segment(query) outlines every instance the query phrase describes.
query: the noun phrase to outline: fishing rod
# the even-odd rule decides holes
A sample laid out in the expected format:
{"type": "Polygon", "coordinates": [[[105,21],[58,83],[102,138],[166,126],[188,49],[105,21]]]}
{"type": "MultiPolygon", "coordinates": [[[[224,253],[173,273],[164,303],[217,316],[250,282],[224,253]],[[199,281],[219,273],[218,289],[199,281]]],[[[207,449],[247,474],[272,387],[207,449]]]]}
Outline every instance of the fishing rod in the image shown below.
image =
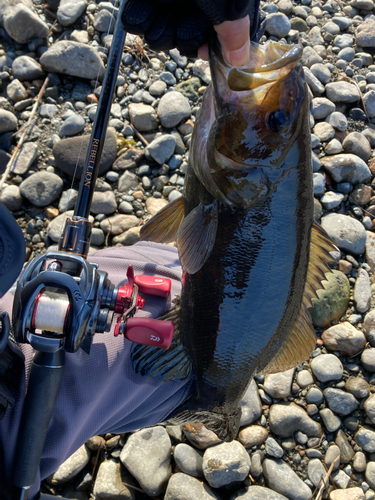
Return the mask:
{"type": "Polygon", "coordinates": [[[92,226],[88,219],[109,118],[111,104],[123,51],[126,33],[120,20],[126,4],[126,0],[120,6],[107,66],[80,185],[78,198],[73,216],[67,219],[57,250],[36,257],[26,265],[17,283],[12,314],[12,325],[15,342],[28,343],[36,350],[32,364],[16,447],[12,478],[13,490],[11,500],[26,500],[31,486],[35,483],[49,424],[64,372],[65,353],[74,353],[96,333],[110,332],[113,314],[118,314],[114,335],[122,334],[130,341],[168,349],[172,340],[174,327],[173,322],[135,317],[136,310],[144,308],[145,301],[138,292],[168,298],[172,282],[168,279],[140,275],[134,276],[133,266],[129,265],[127,271],[127,282],[122,286],[115,286],[108,278],[106,272],[99,270],[97,265],[86,260],[90,245],[92,226]]]}

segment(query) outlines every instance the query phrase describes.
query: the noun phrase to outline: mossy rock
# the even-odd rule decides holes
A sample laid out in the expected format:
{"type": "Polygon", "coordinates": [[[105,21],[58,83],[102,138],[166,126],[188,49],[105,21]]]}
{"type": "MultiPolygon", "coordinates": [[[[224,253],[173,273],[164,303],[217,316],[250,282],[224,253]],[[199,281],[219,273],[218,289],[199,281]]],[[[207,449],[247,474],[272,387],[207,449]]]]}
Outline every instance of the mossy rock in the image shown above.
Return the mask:
{"type": "Polygon", "coordinates": [[[197,77],[193,77],[189,79],[180,83],[175,86],[175,90],[179,91],[181,93],[187,98],[193,101],[197,100],[199,97],[198,89],[202,86],[202,84],[201,80],[197,77]]]}
{"type": "Polygon", "coordinates": [[[318,328],[322,328],[327,326],[334,320],[339,320],[345,313],[348,307],[350,296],[350,286],[349,281],[345,274],[334,269],[332,272],[325,275],[327,279],[322,282],[323,288],[317,291],[318,299],[314,298],[312,299],[313,307],[309,309],[314,326],[318,328]]]}

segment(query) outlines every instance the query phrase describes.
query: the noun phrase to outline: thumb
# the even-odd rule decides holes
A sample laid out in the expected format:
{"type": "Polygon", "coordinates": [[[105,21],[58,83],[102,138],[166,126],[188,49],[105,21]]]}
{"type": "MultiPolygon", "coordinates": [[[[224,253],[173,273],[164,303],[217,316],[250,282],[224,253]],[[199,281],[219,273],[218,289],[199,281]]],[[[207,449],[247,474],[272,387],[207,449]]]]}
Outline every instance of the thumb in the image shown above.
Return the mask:
{"type": "Polygon", "coordinates": [[[241,66],[248,62],[250,54],[250,22],[249,15],[245,17],[234,21],[226,21],[220,24],[214,26],[215,31],[217,32],[218,38],[222,46],[224,57],[228,64],[235,66],[241,66]]]}

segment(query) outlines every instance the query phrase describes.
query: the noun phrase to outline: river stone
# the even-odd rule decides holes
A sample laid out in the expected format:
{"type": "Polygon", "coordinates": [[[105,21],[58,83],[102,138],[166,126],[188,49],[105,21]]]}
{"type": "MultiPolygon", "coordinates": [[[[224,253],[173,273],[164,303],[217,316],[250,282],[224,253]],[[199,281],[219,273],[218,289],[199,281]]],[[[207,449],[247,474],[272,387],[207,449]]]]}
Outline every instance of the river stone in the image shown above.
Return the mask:
{"type": "Polygon", "coordinates": [[[218,498],[211,490],[208,486],[199,480],[182,473],[175,473],[171,478],[168,483],[167,489],[163,500],[218,500],[218,498]]]}
{"type": "Polygon", "coordinates": [[[285,496],[278,493],[268,488],[261,486],[256,485],[252,485],[233,494],[230,498],[230,500],[289,500],[285,496]]]}
{"type": "Polygon", "coordinates": [[[256,380],[252,380],[247,389],[241,401],[241,415],[240,426],[242,427],[250,424],[256,421],[262,414],[262,404],[260,399],[257,385],[255,381],[256,380]]]}
{"type": "Polygon", "coordinates": [[[362,133],[356,132],[350,132],[345,138],[342,144],[343,149],[345,153],[351,153],[359,156],[362,160],[366,161],[370,158],[371,154],[371,148],[370,144],[368,140],[362,133]]]}
{"type": "Polygon", "coordinates": [[[12,169],[12,173],[22,175],[27,172],[30,167],[36,159],[38,154],[38,147],[36,143],[30,142],[25,142],[21,147],[19,151],[16,156],[12,169]]]}
{"type": "Polygon", "coordinates": [[[120,454],[120,460],[129,471],[137,480],[145,493],[151,496],[157,496],[163,493],[167,486],[168,481],[172,474],[171,467],[171,444],[169,436],[164,427],[156,426],[138,431],[130,435],[120,454]]]}
{"type": "MultiPolygon", "coordinates": [[[[73,217],[73,210],[69,210],[59,215],[55,218],[50,221],[47,228],[47,233],[51,240],[57,243],[60,239],[67,217],[73,217]]],[[[90,214],[89,218],[89,222],[94,223],[94,218],[90,214]]]]}
{"type": "Polygon", "coordinates": [[[370,453],[374,453],[375,451],[375,432],[371,429],[367,427],[361,427],[356,434],[355,433],[354,439],[359,446],[365,451],[369,452],[370,453]]]}
{"type": "Polygon", "coordinates": [[[371,488],[375,489],[375,462],[373,461],[369,461],[366,467],[365,476],[365,478],[368,484],[371,488]]]}
{"type": "Polygon", "coordinates": [[[176,146],[176,139],[171,135],[163,135],[156,138],[147,146],[146,150],[151,156],[158,164],[162,165],[168,161],[173,154],[176,146]]]}
{"type": "Polygon", "coordinates": [[[203,476],[203,453],[196,450],[190,446],[184,443],[180,443],[175,447],[174,452],[174,458],[177,465],[181,470],[183,472],[191,476],[198,477],[203,476]]]}
{"type": "Polygon", "coordinates": [[[324,288],[317,290],[318,299],[313,297],[312,301],[313,307],[309,309],[309,310],[314,326],[318,328],[322,328],[328,325],[331,321],[340,319],[342,315],[346,312],[349,303],[350,295],[350,286],[348,278],[340,271],[334,270],[331,272],[326,274],[326,280],[321,281],[324,288]]]}
{"type": "Polygon", "coordinates": [[[366,468],[366,456],[363,452],[359,451],[357,451],[353,459],[353,467],[356,472],[364,472],[366,468]]]}
{"type": "Polygon", "coordinates": [[[280,460],[269,459],[265,459],[263,463],[263,472],[266,484],[267,487],[285,496],[290,500],[310,500],[312,497],[312,492],[310,489],[297,475],[288,465],[280,460]]]}
{"type": "Polygon", "coordinates": [[[316,487],[320,486],[322,482],[326,475],[326,470],[320,459],[313,459],[309,461],[307,471],[308,477],[312,484],[316,487]]]}
{"type": "Polygon", "coordinates": [[[53,475],[49,477],[48,482],[53,485],[56,485],[65,483],[75,476],[86,466],[90,459],[90,452],[86,445],[83,445],[64,462],[60,466],[57,470],[53,475]]]}
{"type": "Polygon", "coordinates": [[[14,77],[21,81],[26,80],[31,81],[35,79],[40,79],[44,77],[44,72],[40,64],[35,61],[32,57],[26,56],[20,56],[13,60],[12,69],[12,73],[14,77]]]}
{"type": "Polygon", "coordinates": [[[28,95],[26,90],[24,86],[18,79],[14,79],[7,86],[6,91],[9,98],[10,99],[14,102],[18,102],[22,101],[26,99],[28,95]]]}
{"type": "Polygon", "coordinates": [[[204,450],[209,447],[214,445],[220,443],[221,441],[214,432],[208,429],[201,423],[197,424],[187,424],[182,426],[183,432],[187,439],[191,442],[193,446],[199,449],[204,450]]]}
{"type": "Polygon", "coordinates": [[[238,436],[239,442],[246,448],[250,448],[260,445],[267,439],[268,435],[268,431],[263,427],[258,425],[254,425],[245,428],[241,430],[238,436]]]}
{"type": "Polygon", "coordinates": [[[365,247],[366,249],[366,262],[370,267],[372,272],[374,272],[375,270],[375,234],[371,231],[366,231],[366,237],[367,235],[365,247]]]}
{"type": "Polygon", "coordinates": [[[33,4],[32,0],[3,0],[1,1],[0,2],[0,28],[3,28],[3,20],[5,12],[9,7],[12,7],[18,4],[22,4],[29,8],[29,9],[33,9],[33,4]]]}
{"type": "Polygon", "coordinates": [[[342,355],[351,357],[359,353],[364,349],[366,342],[364,334],[350,323],[346,321],[339,324],[334,325],[323,332],[322,339],[326,348],[331,351],[338,351],[342,355]]]}
{"type": "Polygon", "coordinates": [[[329,446],[326,452],[325,459],[325,463],[328,468],[335,462],[334,467],[333,465],[333,470],[337,470],[339,468],[340,464],[340,459],[336,460],[340,455],[340,449],[336,444],[332,444],[334,445],[329,446]]]}
{"type": "Polygon", "coordinates": [[[18,122],[17,118],[12,112],[2,109],[0,109],[0,134],[1,134],[12,131],[17,129],[17,126],[18,122]]]}
{"type": "MultiPolygon", "coordinates": [[[[53,152],[56,162],[56,166],[71,177],[75,174],[75,177],[79,180],[82,174],[90,142],[90,138],[89,134],[84,136],[75,137],[59,140],[53,147],[53,152]]],[[[117,149],[116,137],[112,129],[107,129],[106,138],[104,144],[99,169],[99,176],[103,175],[111,166],[116,159],[117,149]]]]}
{"type": "Polygon", "coordinates": [[[244,447],[237,441],[219,444],[206,450],[203,457],[203,469],[204,477],[213,488],[219,488],[236,481],[243,481],[248,475],[250,468],[250,458],[244,447]]]}
{"type": "Polygon", "coordinates": [[[140,241],[140,233],[141,227],[133,227],[122,233],[114,237],[112,241],[113,245],[115,245],[119,244],[124,246],[128,246],[133,245],[139,241],[140,241]]]}
{"type": "Polygon", "coordinates": [[[158,212],[168,204],[168,203],[165,199],[161,198],[150,197],[146,199],[145,205],[147,210],[151,216],[155,215],[158,212]]]}
{"type": "Polygon", "coordinates": [[[12,7],[8,8],[4,13],[3,20],[4,27],[9,36],[18,43],[22,44],[27,43],[30,39],[38,37],[39,38],[46,38],[49,32],[49,29],[46,23],[41,20],[39,16],[30,9],[20,2],[12,7]]]}
{"type": "Polygon", "coordinates": [[[356,42],[358,46],[363,47],[375,47],[375,21],[371,18],[367,19],[357,27],[356,34],[356,42]]]}
{"type": "Polygon", "coordinates": [[[364,321],[363,328],[367,340],[373,348],[374,346],[375,348],[375,310],[371,310],[370,312],[366,314],[364,321]]]}
{"type": "Polygon", "coordinates": [[[294,367],[292,369],[274,374],[270,374],[266,375],[264,382],[264,388],[268,395],[276,399],[289,397],[294,373],[294,367]]]}
{"type": "MultiPolygon", "coordinates": [[[[284,453],[283,449],[282,448],[274,438],[270,437],[268,437],[265,444],[265,453],[269,456],[276,458],[282,458],[284,453]]],[[[307,441],[307,436],[306,439],[307,441]]]]}
{"type": "Polygon", "coordinates": [[[354,291],[354,296],[353,296],[357,311],[361,313],[367,312],[371,305],[371,297],[372,297],[370,285],[370,279],[368,274],[366,270],[361,267],[358,271],[355,284],[354,291]]]}
{"type": "Polygon", "coordinates": [[[45,171],[41,171],[31,175],[20,184],[20,191],[23,196],[36,206],[41,207],[47,206],[57,199],[61,193],[63,188],[63,180],[57,175],[53,173],[45,171]]]}
{"type": "Polygon", "coordinates": [[[311,368],[314,375],[320,382],[326,383],[330,381],[337,380],[341,380],[343,373],[343,367],[340,360],[335,355],[331,354],[322,354],[313,358],[311,362],[311,368]]]}
{"type": "Polygon", "coordinates": [[[57,20],[61,26],[68,26],[75,23],[84,12],[86,10],[87,4],[85,0],[60,0],[59,6],[57,12],[57,20]]]}
{"type": "Polygon", "coordinates": [[[97,51],[92,47],[86,44],[70,41],[58,41],[51,46],[40,58],[40,63],[45,70],[52,72],[61,73],[86,79],[94,80],[103,78],[105,72],[105,68],[102,60],[97,51]]]}
{"type": "Polygon", "coordinates": [[[361,254],[365,251],[366,235],[366,231],[363,225],[357,220],[346,215],[332,213],[322,217],[321,221],[321,225],[339,248],[350,253],[357,255],[361,254]]]}
{"type": "Polygon", "coordinates": [[[323,60],[321,56],[315,51],[313,47],[308,46],[303,48],[303,52],[301,62],[303,66],[311,67],[313,64],[322,62],[323,60]]]}
{"type": "Polygon", "coordinates": [[[356,410],[359,404],[355,397],[351,394],[335,388],[330,387],[324,390],[324,396],[327,402],[330,409],[336,414],[340,416],[345,416],[351,413],[356,410]]]}
{"type": "Polygon", "coordinates": [[[99,467],[94,486],[93,491],[96,500],[107,500],[111,499],[122,500],[135,500],[135,490],[127,487],[124,483],[132,483],[131,479],[119,462],[118,462],[113,459],[107,459],[101,463],[99,467]]]}
{"type": "Polygon", "coordinates": [[[115,212],[117,208],[117,205],[115,195],[112,191],[107,191],[101,192],[95,191],[93,196],[91,208],[91,212],[95,214],[111,214],[115,212]]]}
{"type": "Polygon", "coordinates": [[[352,103],[356,102],[360,100],[360,96],[358,88],[353,84],[343,81],[339,81],[333,82],[327,84],[325,88],[327,98],[331,101],[335,103],[352,103]]]}
{"type": "Polygon", "coordinates": [[[0,196],[0,203],[2,203],[11,211],[16,211],[20,210],[23,202],[23,199],[21,195],[19,187],[15,185],[9,185],[2,189],[0,196]]]}
{"type": "Polygon", "coordinates": [[[337,446],[339,446],[340,450],[340,463],[345,464],[346,464],[350,463],[353,458],[355,453],[347,438],[346,434],[340,429],[337,434],[336,439],[335,441],[337,446]]]}
{"type": "Polygon", "coordinates": [[[59,129],[59,134],[62,138],[66,136],[73,136],[77,134],[83,130],[85,125],[85,119],[81,116],[77,114],[73,114],[64,121],[59,129]]]}
{"type": "Polygon", "coordinates": [[[323,421],[324,425],[328,432],[334,432],[338,429],[339,429],[341,425],[341,421],[339,417],[337,417],[329,408],[325,408],[319,411],[319,413],[323,421]]]}
{"type": "Polygon", "coordinates": [[[370,386],[367,381],[363,378],[359,376],[353,376],[348,379],[345,384],[345,389],[352,394],[357,398],[361,399],[367,397],[369,393],[370,389],[370,386]]]}
{"type": "Polygon", "coordinates": [[[163,127],[167,128],[171,128],[175,127],[185,120],[190,117],[191,111],[188,99],[181,93],[177,91],[172,91],[174,92],[169,92],[163,95],[160,100],[157,111],[158,117],[163,127]]]}
{"type": "Polygon", "coordinates": [[[124,173],[119,179],[118,182],[118,191],[121,192],[126,192],[130,190],[130,189],[134,190],[138,188],[139,184],[139,180],[137,175],[127,170],[124,173]]]}
{"type": "Polygon", "coordinates": [[[375,348],[370,348],[364,350],[361,356],[361,362],[363,366],[367,371],[372,372],[370,373],[375,372],[375,348]]]}
{"type": "Polygon", "coordinates": [[[279,38],[286,37],[291,29],[291,25],[290,21],[286,15],[280,12],[276,12],[266,16],[266,32],[270,35],[275,36],[279,38]]]}
{"type": "Polygon", "coordinates": [[[175,86],[175,90],[178,91],[188,99],[194,101],[198,99],[199,95],[198,91],[201,86],[201,80],[197,77],[193,77],[185,81],[184,81],[180,83],[175,86]]]}
{"type": "Polygon", "coordinates": [[[363,406],[365,410],[367,416],[371,421],[374,425],[375,421],[375,394],[371,394],[365,401],[363,406]]]}
{"type": "Polygon", "coordinates": [[[359,157],[350,153],[341,153],[336,155],[323,157],[321,161],[324,168],[331,176],[335,182],[339,183],[346,182],[350,182],[351,184],[364,183],[368,182],[371,177],[371,173],[366,163],[359,157]]]}
{"type": "Polygon", "coordinates": [[[322,432],[320,424],[311,419],[306,412],[306,411],[299,406],[293,403],[286,405],[273,404],[270,408],[269,413],[269,422],[271,431],[278,436],[283,437],[289,437],[293,436],[295,432],[300,431],[307,435],[309,437],[320,437],[322,432]]]}
{"type": "Polygon", "coordinates": [[[303,389],[314,383],[314,380],[309,370],[302,370],[297,373],[296,380],[297,383],[300,388],[303,389]]]}
{"type": "Polygon", "coordinates": [[[110,232],[110,234],[115,236],[120,234],[124,232],[132,227],[135,227],[139,225],[139,219],[133,215],[128,215],[118,214],[111,217],[107,218],[100,222],[100,226],[102,230],[106,233],[110,232]]]}
{"type": "Polygon", "coordinates": [[[140,132],[145,131],[150,131],[156,129],[158,126],[158,120],[154,109],[152,106],[141,103],[130,103],[128,106],[130,120],[134,127],[140,132]]]}

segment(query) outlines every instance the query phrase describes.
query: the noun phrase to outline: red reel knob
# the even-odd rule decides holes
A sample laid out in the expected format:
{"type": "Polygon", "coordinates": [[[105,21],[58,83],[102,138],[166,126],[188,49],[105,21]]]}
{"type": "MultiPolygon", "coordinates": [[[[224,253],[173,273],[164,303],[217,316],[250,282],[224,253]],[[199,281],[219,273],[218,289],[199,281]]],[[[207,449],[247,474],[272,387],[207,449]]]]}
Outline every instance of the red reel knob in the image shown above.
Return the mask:
{"type": "Polygon", "coordinates": [[[167,349],[169,348],[173,338],[174,329],[174,325],[172,321],[166,321],[149,318],[139,318],[133,317],[126,320],[125,337],[130,341],[146,345],[150,345],[159,347],[163,349],[167,349]]]}
{"type": "Polygon", "coordinates": [[[139,288],[139,292],[166,298],[169,296],[171,288],[171,280],[167,278],[163,278],[145,275],[136,275],[134,281],[139,288]]]}

